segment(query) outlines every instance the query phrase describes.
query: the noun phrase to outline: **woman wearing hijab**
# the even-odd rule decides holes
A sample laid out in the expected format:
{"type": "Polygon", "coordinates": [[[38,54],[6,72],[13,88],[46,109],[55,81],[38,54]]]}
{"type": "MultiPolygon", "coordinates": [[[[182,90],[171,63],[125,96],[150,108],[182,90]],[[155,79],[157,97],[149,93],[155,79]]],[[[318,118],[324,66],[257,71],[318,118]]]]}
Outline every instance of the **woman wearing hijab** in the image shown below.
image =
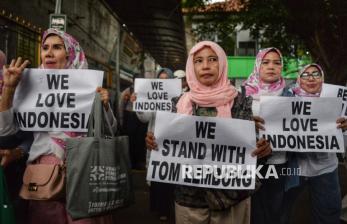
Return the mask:
{"type": "MultiPolygon", "coordinates": [[[[166,221],[170,215],[172,209],[173,211],[173,188],[171,184],[162,183],[156,182],[150,182],[150,207],[151,211],[158,213],[160,221],[166,221]]],[[[147,132],[154,132],[156,112],[135,112],[140,121],[144,123],[148,123],[147,132]]],[[[173,73],[169,68],[161,68],[157,73],[156,78],[161,79],[170,79],[174,78],[173,73]]],[[[147,150],[146,163],[147,168],[149,160],[151,151],[147,150]]],[[[132,102],[136,101],[136,92],[131,97],[132,102]]]]}
{"type": "MultiPolygon", "coordinates": [[[[215,43],[210,41],[202,41],[195,45],[191,50],[188,57],[186,67],[186,76],[190,91],[173,101],[177,103],[173,111],[181,114],[216,117],[233,118],[251,120],[252,116],[251,104],[252,99],[237,91],[230,83],[227,77],[227,58],[223,49],[215,43]]],[[[250,215],[250,203],[249,198],[241,198],[235,205],[218,209],[215,209],[208,197],[214,194],[217,190],[215,189],[176,185],[175,190],[175,203],[176,223],[192,223],[197,224],[204,223],[215,224],[222,224],[226,223],[231,224],[238,224],[249,223],[250,215]]],[[[271,153],[271,149],[266,141],[262,140],[257,142],[257,149],[251,153],[254,156],[263,157],[271,153]]],[[[150,149],[156,149],[157,145],[155,141],[153,133],[148,133],[146,140],[147,144],[150,149]]],[[[238,197],[241,191],[233,191],[238,197]]],[[[226,197],[227,191],[222,191],[225,192],[222,197],[226,197]]]]}
{"type": "MultiPolygon", "coordinates": [[[[289,162],[300,169],[300,178],[299,185],[308,184],[311,202],[311,223],[318,224],[336,224],[340,223],[341,207],[341,195],[338,174],[338,160],[335,153],[295,153],[292,157],[289,162]]],[[[324,79],[324,73],[321,67],[317,64],[308,64],[299,73],[295,86],[288,90],[296,97],[320,97],[321,92],[324,79]]],[[[290,201],[289,212],[293,204],[302,187],[295,189],[291,189],[288,193],[292,196],[288,198],[290,201]]],[[[338,118],[336,122],[338,124],[337,127],[343,130],[347,130],[347,122],[345,118],[338,118]]]]}
{"type": "MultiPolygon", "coordinates": [[[[88,66],[84,53],[78,42],[70,35],[64,32],[53,29],[48,29],[43,35],[42,39],[41,54],[41,59],[42,63],[40,68],[47,69],[86,69],[88,66]]],[[[29,153],[28,163],[59,164],[65,159],[65,139],[72,138],[82,135],[84,133],[64,132],[33,132],[34,136],[34,140],[29,153]]],[[[64,201],[30,201],[29,210],[30,217],[26,223],[39,223],[62,224],[78,223],[82,224],[107,223],[112,223],[112,216],[104,216],[95,218],[72,221],[66,210],[64,201]]],[[[22,72],[27,65],[28,61],[22,63],[22,59],[13,60],[9,66],[4,68],[4,78],[3,97],[0,106],[0,125],[1,135],[8,135],[16,132],[17,128],[13,121],[12,103],[15,90],[20,80],[22,72]]],[[[109,100],[108,91],[98,86],[97,91],[101,96],[101,100],[114,130],[117,124],[112,112],[109,108],[109,100]]]]}
{"type": "MultiPolygon", "coordinates": [[[[260,96],[281,96],[285,87],[285,82],[281,74],[283,66],[283,59],[280,51],[273,47],[260,50],[257,54],[253,72],[244,83],[246,90],[246,95],[253,97],[252,109],[257,128],[262,129],[263,120],[257,116],[259,114],[260,96]]],[[[279,176],[279,179],[271,178],[262,180],[262,185],[259,190],[252,197],[251,223],[256,224],[276,224],[280,223],[281,217],[285,215],[283,207],[284,199],[284,192],[285,176],[279,176]]],[[[281,173],[282,168],[286,167],[287,158],[285,152],[273,152],[261,163],[265,163],[263,167],[260,171],[263,175],[267,172],[269,165],[274,165],[276,169],[277,173],[281,173]]]]}

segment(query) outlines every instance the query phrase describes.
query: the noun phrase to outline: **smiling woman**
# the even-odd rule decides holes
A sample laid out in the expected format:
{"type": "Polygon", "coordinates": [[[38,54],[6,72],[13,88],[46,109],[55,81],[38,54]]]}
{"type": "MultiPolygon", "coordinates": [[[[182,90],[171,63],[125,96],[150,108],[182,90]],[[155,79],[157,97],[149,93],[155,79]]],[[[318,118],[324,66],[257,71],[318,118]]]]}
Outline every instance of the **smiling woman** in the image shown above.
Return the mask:
{"type": "Polygon", "coordinates": [[[300,74],[300,75],[297,80],[298,85],[297,86],[294,90],[296,94],[300,94],[300,91],[303,95],[303,91],[307,93],[304,95],[309,95],[313,94],[319,96],[319,95],[321,91],[322,85],[324,78],[324,74],[322,69],[317,65],[313,64],[304,69],[300,74]]]}
{"type": "MultiPolygon", "coordinates": [[[[288,190],[291,196],[288,200],[286,208],[290,212],[296,199],[300,195],[304,185],[310,189],[309,193],[311,200],[311,219],[312,223],[340,223],[341,203],[341,197],[338,173],[338,160],[335,153],[320,152],[318,153],[296,153],[289,161],[292,167],[300,169],[299,176],[304,177],[289,187],[296,187],[296,190],[288,190]]],[[[289,91],[293,93],[295,97],[320,97],[321,92],[324,79],[324,72],[320,65],[313,63],[305,66],[299,71],[296,83],[289,91]]],[[[330,149],[334,147],[335,143],[334,136],[330,139],[325,138],[323,142],[325,145],[318,144],[318,136],[316,136],[316,141],[312,143],[317,147],[325,149],[330,149]]],[[[347,129],[347,124],[346,119],[341,117],[336,119],[337,128],[341,128],[343,131],[347,129]]]]}

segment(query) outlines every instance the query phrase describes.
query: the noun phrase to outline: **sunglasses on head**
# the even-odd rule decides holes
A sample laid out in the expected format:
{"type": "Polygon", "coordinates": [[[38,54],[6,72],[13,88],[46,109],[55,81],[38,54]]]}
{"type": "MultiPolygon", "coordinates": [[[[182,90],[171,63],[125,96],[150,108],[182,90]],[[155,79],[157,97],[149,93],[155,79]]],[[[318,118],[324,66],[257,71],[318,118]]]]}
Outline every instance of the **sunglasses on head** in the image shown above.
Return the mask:
{"type": "Polygon", "coordinates": [[[311,73],[305,72],[300,75],[300,78],[305,79],[309,79],[310,76],[313,76],[311,77],[315,79],[319,79],[323,76],[322,75],[319,71],[315,71],[311,73]]]}

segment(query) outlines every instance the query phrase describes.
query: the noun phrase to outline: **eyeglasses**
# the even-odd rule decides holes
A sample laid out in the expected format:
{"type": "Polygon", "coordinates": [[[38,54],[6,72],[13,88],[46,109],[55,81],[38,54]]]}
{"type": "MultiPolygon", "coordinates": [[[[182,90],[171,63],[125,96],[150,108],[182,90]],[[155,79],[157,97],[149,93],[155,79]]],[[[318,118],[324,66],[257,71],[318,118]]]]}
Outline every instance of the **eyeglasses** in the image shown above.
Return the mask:
{"type": "Polygon", "coordinates": [[[310,76],[314,79],[319,79],[323,76],[322,75],[319,71],[315,71],[311,73],[305,72],[300,75],[300,79],[301,78],[305,80],[308,80],[310,76]]]}

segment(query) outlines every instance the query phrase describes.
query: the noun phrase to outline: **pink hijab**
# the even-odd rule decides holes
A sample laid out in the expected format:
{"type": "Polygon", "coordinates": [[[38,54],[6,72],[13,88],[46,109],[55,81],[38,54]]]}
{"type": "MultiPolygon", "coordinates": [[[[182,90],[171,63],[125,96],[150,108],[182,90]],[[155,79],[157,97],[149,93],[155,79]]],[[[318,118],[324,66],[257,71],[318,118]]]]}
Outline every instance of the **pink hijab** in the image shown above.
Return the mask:
{"type": "Polygon", "coordinates": [[[293,91],[296,96],[307,97],[318,97],[320,96],[320,92],[315,94],[309,93],[304,90],[300,87],[300,75],[306,71],[306,69],[312,66],[316,67],[322,75],[322,84],[323,86],[324,78],[324,72],[320,65],[316,64],[317,63],[313,63],[305,66],[299,71],[296,83],[294,87],[292,89],[292,93],[293,91]]]}
{"type": "Polygon", "coordinates": [[[251,95],[255,95],[259,93],[260,89],[264,90],[265,89],[269,92],[276,92],[284,88],[285,86],[285,81],[281,75],[280,79],[278,81],[269,85],[266,85],[261,81],[259,76],[260,72],[261,63],[266,54],[272,51],[277,52],[280,57],[282,65],[283,65],[283,60],[281,52],[276,48],[272,47],[268,48],[262,49],[257,54],[253,72],[251,74],[248,78],[244,83],[244,85],[246,89],[246,94],[247,96],[251,95]]]}
{"type": "Polygon", "coordinates": [[[201,107],[216,107],[217,111],[217,117],[231,117],[231,109],[233,105],[234,100],[238,93],[234,86],[231,85],[227,77],[227,58],[225,53],[223,49],[217,44],[213,42],[209,41],[202,41],[197,44],[190,50],[187,61],[186,68],[186,77],[188,84],[190,88],[190,91],[183,94],[177,104],[177,112],[183,114],[187,114],[191,115],[193,109],[192,107],[193,103],[201,107]],[[194,65],[193,60],[194,54],[200,50],[205,47],[209,47],[216,53],[218,57],[219,67],[219,75],[216,83],[211,86],[206,86],[202,84],[197,80],[194,69],[194,65]]]}

